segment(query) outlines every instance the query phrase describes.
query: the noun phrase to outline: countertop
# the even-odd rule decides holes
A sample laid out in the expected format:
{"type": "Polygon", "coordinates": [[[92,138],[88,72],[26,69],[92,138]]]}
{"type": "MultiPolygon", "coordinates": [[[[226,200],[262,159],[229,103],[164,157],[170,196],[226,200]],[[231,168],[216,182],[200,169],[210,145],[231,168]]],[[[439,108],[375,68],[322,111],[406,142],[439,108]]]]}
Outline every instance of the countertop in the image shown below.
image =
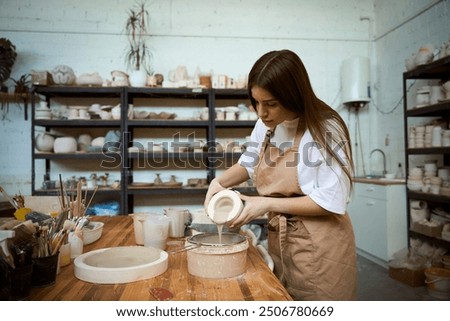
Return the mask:
{"type": "MultiPolygon", "coordinates": [[[[32,288],[29,300],[71,301],[69,300],[82,301],[90,300],[97,301],[153,301],[158,300],[149,292],[154,288],[162,288],[170,291],[173,295],[172,301],[238,301],[242,300],[269,301],[280,301],[293,300],[264,261],[255,247],[251,245],[247,251],[247,268],[245,273],[237,277],[224,279],[209,279],[192,276],[188,273],[186,252],[169,254],[169,266],[166,272],[156,277],[140,281],[123,284],[95,284],[82,281],[75,277],[73,263],[61,268],[54,284],[40,288],[32,288]]],[[[93,221],[101,221],[105,223],[102,237],[97,241],[84,247],[84,252],[88,252],[96,249],[121,246],[133,246],[135,243],[132,218],[128,216],[102,216],[92,218],[93,221]]],[[[184,237],[176,239],[169,239],[167,251],[182,248],[185,241],[184,237]]]]}
{"type": "Polygon", "coordinates": [[[352,182],[358,183],[373,184],[386,186],[387,185],[405,185],[407,180],[403,179],[396,179],[376,178],[358,177],[354,177],[352,182]]]}

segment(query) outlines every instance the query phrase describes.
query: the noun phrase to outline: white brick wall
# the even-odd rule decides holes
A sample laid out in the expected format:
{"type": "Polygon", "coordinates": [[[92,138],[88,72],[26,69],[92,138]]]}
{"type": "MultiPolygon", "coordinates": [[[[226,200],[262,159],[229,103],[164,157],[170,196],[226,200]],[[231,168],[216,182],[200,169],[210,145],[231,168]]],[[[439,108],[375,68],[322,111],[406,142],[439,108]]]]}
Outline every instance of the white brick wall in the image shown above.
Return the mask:
{"type": "MultiPolygon", "coordinates": [[[[151,45],[153,52],[152,68],[166,76],[179,65],[185,65],[192,75],[198,66],[202,71],[212,71],[236,77],[246,74],[255,60],[264,52],[275,49],[288,48],[298,52],[306,66],[317,95],[340,110],[344,119],[348,121],[353,136],[355,125],[355,115],[340,107],[340,68],[343,60],[352,56],[371,56],[373,95],[376,105],[383,110],[390,110],[401,96],[401,76],[404,58],[412,53],[425,41],[442,42],[449,37],[449,1],[443,1],[386,35],[379,37],[433,1],[343,0],[278,0],[246,0],[212,1],[154,0],[149,2],[151,45]],[[365,16],[372,20],[360,20],[365,16]],[[369,43],[370,38],[376,39],[373,43],[369,43]]],[[[17,77],[32,70],[50,70],[57,64],[69,64],[77,74],[97,71],[104,77],[109,77],[112,70],[125,70],[123,54],[127,39],[122,33],[127,11],[135,1],[103,0],[90,1],[48,0],[2,0],[0,14],[0,36],[9,39],[16,45],[19,55],[11,77],[17,77]]],[[[12,192],[30,193],[30,122],[23,121],[23,113],[16,108],[6,116],[11,121],[0,121],[0,183],[12,192]]],[[[359,118],[365,159],[372,148],[383,147],[390,153],[390,167],[402,159],[401,147],[403,123],[400,108],[392,115],[382,116],[372,105],[366,110],[361,110],[359,118]],[[388,132],[391,139],[391,146],[380,146],[388,132]],[[387,124],[387,130],[382,129],[377,124],[387,124]]]]}

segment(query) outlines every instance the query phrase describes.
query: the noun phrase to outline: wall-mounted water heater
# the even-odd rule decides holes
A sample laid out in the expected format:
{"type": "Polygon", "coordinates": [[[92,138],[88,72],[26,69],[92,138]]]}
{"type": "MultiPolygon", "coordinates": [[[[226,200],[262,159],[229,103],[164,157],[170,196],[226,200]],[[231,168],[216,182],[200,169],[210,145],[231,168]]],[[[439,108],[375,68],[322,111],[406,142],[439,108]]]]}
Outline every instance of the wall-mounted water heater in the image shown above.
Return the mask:
{"type": "Polygon", "coordinates": [[[370,101],[370,62],[369,58],[363,57],[353,57],[343,61],[341,72],[342,103],[351,107],[362,107],[370,101]]]}

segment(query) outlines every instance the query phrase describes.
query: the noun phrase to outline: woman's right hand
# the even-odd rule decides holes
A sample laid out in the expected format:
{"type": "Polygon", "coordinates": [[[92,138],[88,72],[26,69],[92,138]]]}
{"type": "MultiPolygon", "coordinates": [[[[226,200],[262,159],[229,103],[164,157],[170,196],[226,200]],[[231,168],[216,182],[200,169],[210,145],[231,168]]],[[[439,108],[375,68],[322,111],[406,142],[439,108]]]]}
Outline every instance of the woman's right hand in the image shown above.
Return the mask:
{"type": "Polygon", "coordinates": [[[209,187],[205,198],[204,205],[205,209],[207,209],[209,203],[212,197],[217,193],[225,189],[227,189],[221,185],[217,179],[218,178],[214,178],[209,185],[209,187]]]}

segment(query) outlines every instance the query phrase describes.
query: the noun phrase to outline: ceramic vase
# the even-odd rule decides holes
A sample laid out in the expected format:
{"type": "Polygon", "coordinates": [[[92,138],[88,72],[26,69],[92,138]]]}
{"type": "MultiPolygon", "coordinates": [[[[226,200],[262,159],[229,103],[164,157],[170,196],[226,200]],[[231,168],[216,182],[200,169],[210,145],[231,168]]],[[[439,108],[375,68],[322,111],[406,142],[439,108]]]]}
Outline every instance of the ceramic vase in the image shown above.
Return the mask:
{"type": "Polygon", "coordinates": [[[77,140],[73,137],[59,137],[55,139],[53,148],[55,153],[73,153],[77,151],[77,140]]]}
{"type": "Polygon", "coordinates": [[[38,134],[35,140],[35,143],[36,147],[39,151],[46,152],[52,152],[54,143],[55,140],[53,136],[41,133],[42,134],[38,134]]]}
{"type": "Polygon", "coordinates": [[[147,73],[144,68],[139,70],[135,70],[130,73],[129,77],[130,85],[133,87],[145,87],[147,82],[147,73]]]}

